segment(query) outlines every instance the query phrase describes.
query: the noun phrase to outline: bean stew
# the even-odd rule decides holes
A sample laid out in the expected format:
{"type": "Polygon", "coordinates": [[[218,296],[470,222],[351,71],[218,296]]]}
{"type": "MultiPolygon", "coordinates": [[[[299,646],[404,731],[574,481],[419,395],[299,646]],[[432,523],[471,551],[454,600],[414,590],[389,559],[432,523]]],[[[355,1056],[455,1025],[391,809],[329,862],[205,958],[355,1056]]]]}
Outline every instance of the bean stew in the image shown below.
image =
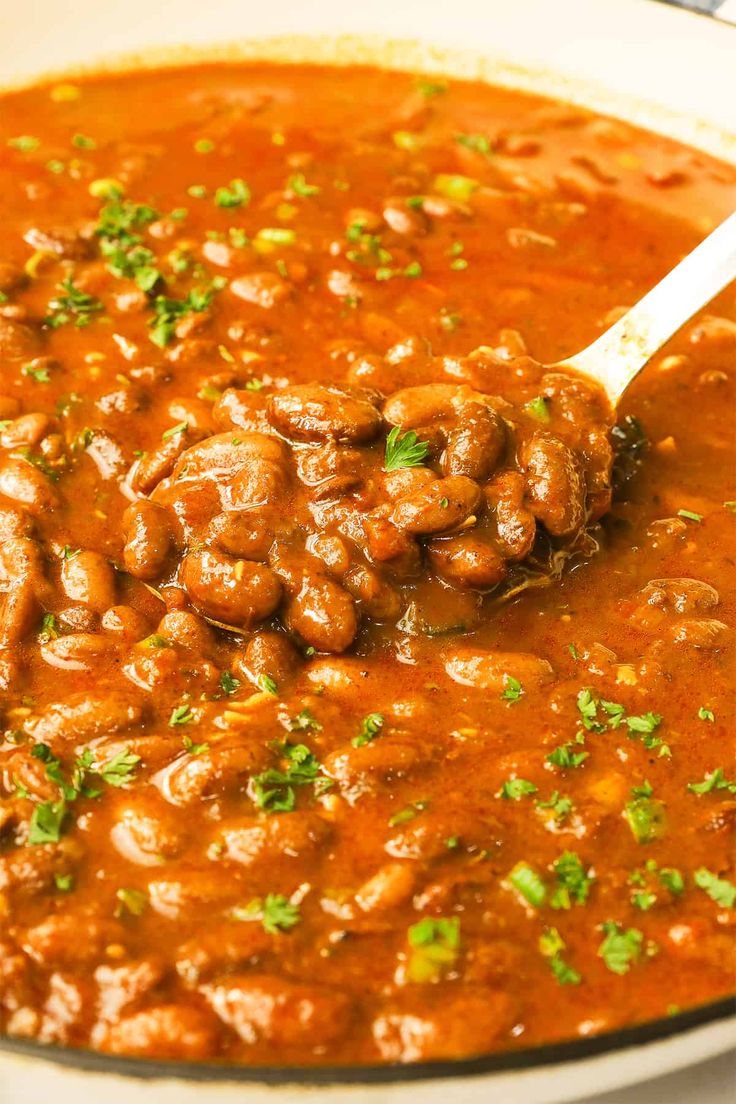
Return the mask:
{"type": "Polygon", "coordinates": [[[736,784],[733,749],[736,295],[731,286],[657,356],[615,412],[588,380],[548,368],[586,345],[662,276],[735,205],[736,170],[694,150],[578,108],[479,84],[376,70],[248,62],[110,74],[7,93],[0,101],[0,1028],[6,1035],[142,1057],[225,1060],[253,1065],[391,1063],[469,1056],[604,1033],[723,997],[733,992],[736,784]]]}

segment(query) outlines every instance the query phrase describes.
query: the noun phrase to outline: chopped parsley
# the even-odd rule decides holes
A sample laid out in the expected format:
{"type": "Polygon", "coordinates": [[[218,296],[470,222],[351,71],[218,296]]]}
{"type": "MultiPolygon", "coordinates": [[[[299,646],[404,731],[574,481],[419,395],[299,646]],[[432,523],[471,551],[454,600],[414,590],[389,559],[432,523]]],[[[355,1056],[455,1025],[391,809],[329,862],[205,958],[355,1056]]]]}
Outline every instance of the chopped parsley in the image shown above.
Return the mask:
{"type": "Polygon", "coordinates": [[[54,329],[73,321],[77,328],[83,328],[87,326],[93,321],[95,316],[103,310],[103,306],[99,299],[76,287],[73,281],[73,275],[69,275],[57,286],[65,294],[52,298],[47,306],[49,312],[44,320],[45,324],[54,329]]]}
{"type": "Polygon", "coordinates": [[[33,845],[42,845],[59,841],[67,811],[67,802],[62,798],[55,802],[49,801],[38,804],[34,807],[29,824],[28,844],[33,845]]]}
{"type": "MultiPolygon", "coordinates": [[[[226,209],[244,206],[249,203],[251,196],[250,188],[242,178],[237,178],[230,181],[229,186],[224,186],[218,187],[215,193],[214,201],[217,206],[226,209]]],[[[190,190],[189,194],[195,194],[190,190]]]]}
{"type": "Polygon", "coordinates": [[[721,878],[704,867],[700,867],[694,874],[694,881],[697,886],[705,891],[708,896],[719,905],[731,909],[736,902],[736,885],[729,881],[721,878]]]}
{"type": "Polygon", "coordinates": [[[618,975],[622,976],[629,972],[631,966],[640,959],[644,948],[644,937],[642,932],[634,928],[624,929],[618,922],[608,921],[601,926],[605,937],[599,946],[598,954],[604,961],[608,969],[618,975]]]}
{"type": "Polygon", "coordinates": [[[247,921],[259,920],[267,934],[276,934],[290,930],[301,922],[301,913],[298,905],[292,904],[287,897],[277,894],[269,894],[264,898],[255,898],[244,907],[237,907],[230,912],[233,919],[247,921]]]}
{"type": "Polygon", "coordinates": [[[524,409],[528,415],[541,422],[546,423],[550,422],[550,414],[548,404],[548,400],[543,396],[538,396],[528,401],[524,406],[524,409]]]}
{"type": "Polygon", "coordinates": [[[538,809],[544,810],[548,809],[552,811],[553,816],[556,821],[562,821],[570,814],[573,809],[573,802],[569,797],[563,796],[556,789],[547,801],[538,800],[534,803],[538,809]]]}
{"type": "Polygon", "coordinates": [[[626,805],[624,809],[624,815],[635,838],[640,843],[649,843],[662,837],[666,831],[666,817],[663,803],[651,796],[653,791],[650,783],[646,780],[643,785],[633,787],[631,791],[632,799],[626,805]]]}
{"type": "Polygon", "coordinates": [[[296,195],[303,197],[308,197],[318,195],[321,190],[319,186],[307,183],[304,173],[296,173],[289,177],[287,184],[287,188],[296,195]]]}
{"type": "Polygon", "coordinates": [[[185,749],[191,755],[196,756],[209,751],[210,744],[206,742],[202,742],[198,743],[193,741],[186,733],[182,737],[182,742],[185,749]]]}
{"type": "Polygon", "coordinates": [[[355,747],[362,747],[369,743],[380,734],[384,725],[384,716],[379,713],[371,713],[362,720],[359,733],[353,739],[351,744],[355,747]]]}
{"type": "Polygon", "coordinates": [[[422,464],[429,452],[429,443],[418,440],[416,432],[411,429],[402,434],[400,427],[396,426],[389,433],[386,440],[384,470],[388,472],[404,468],[418,466],[422,464]]]}
{"type": "Polygon", "coordinates": [[[537,787],[533,782],[523,779],[515,778],[505,781],[502,785],[497,796],[509,800],[518,801],[524,796],[530,795],[537,792],[537,787]]]}
{"type": "Polygon", "coordinates": [[[492,151],[491,142],[485,135],[479,134],[472,134],[460,133],[455,135],[455,140],[458,144],[471,151],[488,157],[492,151]]]}
{"type": "Polygon", "coordinates": [[[171,713],[169,720],[169,726],[172,727],[189,724],[196,719],[188,703],[184,703],[174,708],[171,713]]]}
{"type": "Polygon", "coordinates": [[[589,755],[588,751],[574,751],[575,746],[584,742],[583,739],[576,738],[575,742],[569,741],[556,747],[546,758],[550,764],[563,770],[579,768],[589,755]]]}
{"type": "Polygon", "coordinates": [[[138,755],[133,753],[128,749],[124,749],[111,758],[105,765],[97,768],[97,773],[107,784],[117,788],[124,786],[133,779],[135,770],[142,758],[138,755]]]}
{"type": "Polygon", "coordinates": [[[393,815],[388,821],[389,827],[394,827],[399,826],[412,820],[428,807],[428,802],[423,800],[418,800],[413,802],[393,815]]]}
{"type": "Polygon", "coordinates": [[[184,300],[179,300],[158,294],[153,301],[154,318],[149,322],[151,341],[160,348],[165,348],[173,339],[178,322],[187,314],[203,312],[210,307],[214,291],[218,291],[223,287],[222,278],[215,278],[209,288],[196,288],[190,291],[184,300]]]}
{"type": "Polygon", "coordinates": [[[508,881],[520,896],[535,908],[541,907],[545,900],[547,891],[544,881],[528,863],[522,861],[516,864],[508,875],[508,881]]]}
{"type": "Polygon", "coordinates": [[[140,917],[146,909],[149,900],[147,894],[143,891],[137,889],[125,887],[121,887],[116,892],[116,898],[119,903],[115,911],[116,918],[120,918],[127,914],[136,917],[140,917]]]}
{"type": "Polygon", "coordinates": [[[228,670],[224,670],[220,676],[220,686],[223,692],[227,695],[231,695],[237,692],[241,685],[241,681],[228,670]]]}
{"type": "Polygon", "coordinates": [[[539,939],[539,949],[543,956],[548,959],[553,974],[561,985],[578,985],[582,979],[578,971],[568,965],[562,957],[561,952],[565,949],[566,945],[559,932],[555,927],[546,927],[539,939]]]}
{"type": "Polygon", "coordinates": [[[409,927],[407,935],[411,952],[407,966],[407,975],[410,981],[421,983],[436,981],[444,971],[452,966],[458,957],[460,942],[460,921],[458,917],[446,918],[425,917],[409,927]]]}
{"type": "Polygon", "coordinates": [[[573,903],[583,905],[587,901],[591,885],[595,882],[595,877],[590,870],[586,871],[578,855],[568,851],[563,853],[553,865],[553,870],[556,880],[556,886],[550,899],[551,908],[569,910],[573,903]]]}
{"type": "Polygon", "coordinates": [[[189,426],[187,422],[183,421],[162,432],[162,440],[166,441],[180,434],[184,434],[188,432],[189,426]]]}
{"type": "Polygon", "coordinates": [[[33,362],[23,365],[22,374],[40,383],[50,383],[50,376],[47,364],[43,364],[38,365],[33,362]]]}
{"type": "Polygon", "coordinates": [[[719,767],[706,774],[703,781],[699,783],[691,783],[687,784],[688,791],[700,795],[716,791],[725,790],[732,794],[736,794],[736,782],[729,781],[725,776],[723,768],[719,767]]]}
{"type": "Polygon", "coordinates": [[[317,732],[322,730],[322,726],[308,709],[304,709],[289,720],[288,726],[290,731],[313,731],[317,732]]]}
{"type": "Polygon", "coordinates": [[[264,692],[274,696],[278,695],[278,689],[277,684],[273,678],[267,674],[261,674],[258,678],[258,687],[264,692]]]}
{"type": "Polygon", "coordinates": [[[698,718],[703,721],[711,722],[711,723],[715,722],[715,715],[713,711],[707,707],[701,706],[698,711],[698,718]]]}
{"type": "Polygon", "coordinates": [[[40,146],[40,141],[37,137],[28,135],[21,135],[7,140],[7,145],[12,148],[20,152],[35,152],[40,146]]]}
{"type": "Polygon", "coordinates": [[[321,765],[314,755],[304,744],[292,745],[287,743],[278,746],[285,764],[284,769],[270,768],[252,777],[250,785],[251,796],[258,808],[268,812],[291,812],[295,808],[296,802],[295,788],[313,784],[316,797],[325,792],[332,786],[332,782],[321,774],[321,765]]]}
{"type": "Polygon", "coordinates": [[[504,689],[501,694],[501,699],[513,703],[517,702],[522,696],[524,692],[522,685],[517,679],[507,673],[504,677],[504,689]]]}

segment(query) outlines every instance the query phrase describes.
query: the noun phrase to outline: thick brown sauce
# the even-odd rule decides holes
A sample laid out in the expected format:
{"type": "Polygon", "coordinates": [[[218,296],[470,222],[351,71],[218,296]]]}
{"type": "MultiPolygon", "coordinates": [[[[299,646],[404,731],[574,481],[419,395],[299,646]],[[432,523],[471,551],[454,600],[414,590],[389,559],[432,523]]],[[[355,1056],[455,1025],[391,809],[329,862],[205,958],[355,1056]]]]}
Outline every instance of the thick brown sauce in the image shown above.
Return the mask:
{"type": "MultiPolygon", "coordinates": [[[[183,554],[199,552],[210,507],[192,506],[195,532],[146,574],[124,550],[123,514],[137,494],[130,468],[180,434],[241,433],[218,401],[229,386],[261,417],[278,390],[307,381],[372,387],[382,394],[425,382],[460,382],[521,407],[540,394],[543,364],[581,349],[688,251],[735,204],[736,173],[702,154],[579,110],[463,81],[432,87],[402,73],[253,64],[104,76],[68,89],[42,87],[3,97],[0,118],[0,277],[1,538],[3,644],[0,836],[0,1023],[8,1034],[132,1054],[263,1063],[350,1063],[455,1057],[594,1034],[722,997],[733,989],[733,851],[734,399],[736,304],[731,287],[661,353],[628,394],[617,417],[636,416],[649,442],[599,524],[588,478],[586,541],[555,582],[501,603],[496,588],[448,588],[424,565],[414,577],[390,580],[398,608],[377,616],[355,595],[356,635],[338,647],[336,605],[314,655],[294,618],[288,586],[261,624],[235,634],[170,610],[192,611],[177,571],[183,554]],[[113,192],[155,211],[133,229],[167,281],[146,292],[106,267],[94,230],[113,192]],[[150,342],[154,294],[181,299],[220,276],[224,286],[163,345],[150,342]],[[305,744],[321,766],[289,793],[264,770],[289,767],[273,741],[305,744]],[[51,304],[67,278],[103,304],[82,328],[51,304]],[[86,747],[104,780],[71,776],[86,747]],[[448,205],[438,173],[471,180],[448,205]],[[122,752],[141,757],[111,776],[103,766],[122,752]],[[60,815],[59,769],[67,780],[67,810],[60,815]],[[245,279],[245,298],[227,285],[245,279]]],[[[308,494],[276,489],[269,511],[301,538],[375,508],[386,426],[376,441],[355,443],[361,477],[313,512],[308,494]]],[[[568,432],[554,394],[548,431],[568,432]]],[[[585,401],[575,424],[603,422],[585,401]]],[[[512,414],[523,440],[535,423],[512,414]]]]}

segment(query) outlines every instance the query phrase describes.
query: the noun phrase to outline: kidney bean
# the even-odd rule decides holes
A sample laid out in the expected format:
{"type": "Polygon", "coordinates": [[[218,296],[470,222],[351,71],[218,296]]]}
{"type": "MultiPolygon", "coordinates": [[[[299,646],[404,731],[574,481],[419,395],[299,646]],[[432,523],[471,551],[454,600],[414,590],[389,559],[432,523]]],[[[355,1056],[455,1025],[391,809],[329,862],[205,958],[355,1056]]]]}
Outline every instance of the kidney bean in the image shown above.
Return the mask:
{"type": "Polygon", "coordinates": [[[0,437],[1,446],[8,449],[24,447],[35,448],[46,434],[52,421],[49,416],[40,412],[23,415],[17,418],[4,428],[0,437]]]}
{"type": "Polygon", "coordinates": [[[51,914],[26,931],[22,944],[24,950],[36,964],[54,966],[79,967],[91,964],[101,957],[104,947],[113,940],[117,926],[110,921],[99,918],[80,908],[67,907],[64,911],[51,914]],[[85,938],[79,939],[80,924],[84,926],[85,938]]]}
{"type": "Polygon", "coordinates": [[[92,633],[71,633],[46,642],[41,648],[42,659],[51,666],[64,670],[89,670],[106,661],[114,647],[114,643],[110,638],[92,633]]]}
{"type": "Polygon", "coordinates": [[[427,535],[446,531],[454,528],[467,519],[478,509],[481,501],[481,491],[476,483],[464,476],[451,476],[433,483],[416,493],[400,498],[396,503],[390,516],[391,521],[400,528],[417,535],[427,535]]]}
{"type": "Polygon", "coordinates": [[[479,589],[487,589],[495,586],[503,580],[506,574],[506,567],[504,559],[492,544],[480,534],[472,531],[448,538],[435,538],[428,543],[429,560],[433,568],[441,577],[454,584],[479,589]]]}
{"type": "Polygon", "coordinates": [[[349,745],[339,748],[325,757],[323,767],[326,774],[337,782],[344,791],[352,796],[370,792],[387,780],[398,780],[412,775],[415,770],[420,770],[428,765],[427,750],[398,735],[384,736],[363,746],[356,747],[349,745]]]}
{"type": "Polygon", "coordinates": [[[285,495],[287,474],[282,460],[276,462],[258,457],[252,457],[234,476],[227,493],[227,508],[233,511],[258,509],[279,502],[285,495]]]}
{"type": "Polygon", "coordinates": [[[405,388],[396,392],[388,399],[383,408],[383,417],[392,425],[397,425],[405,429],[415,428],[429,424],[438,418],[452,416],[454,412],[453,402],[464,393],[470,394],[469,389],[464,389],[455,384],[434,383],[405,388]]]}
{"type": "Polygon", "coordinates": [[[301,589],[288,600],[286,610],[286,619],[290,630],[294,632],[308,645],[322,652],[341,652],[351,645],[358,631],[358,619],[353,599],[342,586],[327,576],[315,573],[304,578],[301,589]]]}
{"type": "Polygon", "coordinates": [[[397,620],[402,610],[402,599],[398,592],[382,577],[376,569],[367,565],[358,563],[349,568],[343,579],[343,584],[348,591],[360,604],[360,609],[375,622],[393,622],[397,620]]]}
{"type": "Polygon", "coordinates": [[[442,469],[446,476],[463,475],[480,482],[487,480],[494,472],[505,448],[506,440],[506,430],[502,419],[493,409],[483,403],[469,402],[462,406],[447,437],[447,445],[442,458],[442,469]]]}
{"type": "Polygon", "coordinates": [[[206,615],[225,624],[246,628],[274,612],[281,599],[281,586],[276,576],[268,567],[245,560],[237,560],[213,549],[205,549],[188,554],[181,563],[180,578],[193,604],[206,615]]]}
{"type": "Polygon", "coordinates": [[[103,613],[101,620],[101,629],[105,632],[117,635],[127,641],[134,641],[142,639],[150,633],[150,625],[145,615],[130,606],[124,605],[117,605],[110,608],[103,613]]]}
{"type": "Polygon", "coordinates": [[[445,669],[452,680],[462,685],[501,693],[507,686],[509,677],[515,679],[532,690],[547,685],[553,681],[554,673],[548,661],[532,654],[475,650],[468,648],[449,653],[446,660],[445,669]]]}
{"type": "Polygon", "coordinates": [[[173,480],[231,480],[245,467],[255,461],[262,461],[285,468],[287,454],[285,445],[273,435],[258,433],[234,433],[230,432],[212,436],[186,450],[173,471],[173,480]]]}
{"type": "Polygon", "coordinates": [[[262,562],[267,560],[274,538],[273,524],[259,511],[250,513],[227,512],[219,514],[212,520],[209,529],[217,546],[227,553],[238,558],[262,562]]]}
{"type": "Polygon", "coordinates": [[[523,476],[514,470],[500,473],[485,489],[485,495],[495,522],[498,548],[505,559],[513,561],[524,559],[530,552],[536,536],[536,524],[534,516],[524,504],[525,484],[523,476]]]}
{"type": "Polygon", "coordinates": [[[276,976],[252,975],[233,975],[220,982],[203,986],[204,995],[213,1010],[227,1026],[231,1027],[245,1043],[252,1044],[262,1039],[277,1047],[290,1046],[312,1047],[333,1042],[346,1034],[351,1027],[352,1007],[350,998],[344,992],[320,986],[295,984],[276,976]]]}
{"type": "Polygon", "coordinates": [[[273,854],[278,854],[282,860],[292,859],[296,860],[310,858],[323,846],[331,834],[331,825],[322,817],[315,813],[298,810],[293,813],[273,814],[264,819],[246,818],[226,823],[219,828],[214,838],[214,848],[222,858],[250,867],[261,866],[266,873],[273,863],[273,854]]]}
{"type": "Polygon", "coordinates": [[[114,1021],[122,1011],[154,990],[164,980],[165,970],[163,962],[159,958],[147,957],[115,965],[104,963],[98,966],[94,972],[94,980],[98,987],[101,1019],[107,1023],[114,1021]]]}
{"type": "Polygon", "coordinates": [[[378,435],[381,425],[381,416],[366,391],[311,383],[288,387],[272,396],[267,404],[270,422],[287,437],[300,441],[323,441],[332,440],[349,443],[364,443],[372,440],[378,435]]]}
{"type": "Polygon", "coordinates": [[[75,694],[62,701],[49,705],[35,722],[30,723],[34,741],[52,744],[60,740],[74,740],[85,743],[98,736],[124,731],[138,724],[143,716],[142,706],[137,699],[120,691],[110,691],[101,696],[87,693],[75,694]]]}
{"type": "Polygon", "coordinates": [[[0,545],[10,540],[32,536],[34,525],[33,521],[23,509],[0,505],[0,545]]]}
{"type": "Polygon", "coordinates": [[[187,426],[169,436],[158,448],[136,460],[128,473],[128,481],[132,489],[139,494],[148,494],[165,478],[171,474],[179,457],[195,442],[203,436],[202,431],[187,426]]]}
{"type": "Polygon", "coordinates": [[[175,856],[181,848],[182,836],[177,820],[172,816],[166,816],[159,805],[140,794],[134,802],[130,801],[116,813],[115,822],[110,831],[110,839],[118,853],[127,861],[139,865],[160,867],[163,860],[175,856]]]}
{"type": "Polygon", "coordinates": [[[578,456],[558,438],[545,433],[537,432],[521,447],[521,462],[526,472],[527,496],[532,512],[553,536],[570,536],[579,531],[584,523],[586,490],[584,473],[578,456]]]}
{"type": "Polygon", "coordinates": [[[23,234],[23,240],[35,250],[54,254],[59,257],[71,260],[81,260],[89,258],[92,253],[92,243],[87,237],[82,237],[76,229],[71,227],[56,227],[45,229],[38,227],[31,227],[23,234]]]}
{"type": "Polygon", "coordinates": [[[123,516],[123,523],[125,536],[124,557],[125,568],[132,575],[143,580],[153,580],[161,574],[172,549],[172,535],[169,510],[153,501],[139,500],[128,507],[123,516]]]}
{"type": "Polygon", "coordinates": [[[355,894],[355,901],[363,911],[368,912],[387,910],[399,906],[408,900],[414,891],[417,880],[417,870],[408,863],[395,862],[386,864],[378,869],[375,874],[362,884],[355,894]]]}
{"type": "Polygon", "coordinates": [[[297,672],[300,662],[299,653],[285,635],[275,632],[260,631],[254,634],[244,652],[236,653],[233,661],[235,672],[259,686],[263,675],[272,678],[280,687],[297,672]]]}
{"type": "Polygon", "coordinates": [[[700,580],[687,578],[653,579],[639,592],[639,597],[648,605],[668,613],[683,614],[687,615],[710,609],[719,604],[719,595],[715,588],[709,584],[700,580]]]}
{"type": "Polygon", "coordinates": [[[292,292],[291,285],[280,276],[270,271],[263,271],[248,274],[237,278],[230,283],[230,290],[240,299],[264,309],[271,309],[288,299],[292,292]]]}
{"type": "Polygon", "coordinates": [[[263,400],[258,393],[229,387],[222,395],[215,404],[212,411],[212,415],[215,422],[221,429],[227,430],[235,426],[249,433],[254,432],[269,433],[270,425],[263,404],[263,400]]]}
{"type": "Polygon", "coordinates": [[[6,540],[0,547],[0,587],[4,592],[0,594],[0,648],[6,648],[20,643],[28,632],[37,624],[40,616],[42,600],[48,597],[43,558],[38,544],[29,538],[19,537],[6,540]]]}
{"type": "Polygon", "coordinates": [[[414,537],[399,529],[383,516],[368,515],[363,518],[363,527],[369,555],[375,562],[386,563],[397,577],[410,577],[418,574],[421,567],[421,559],[419,547],[414,537]]]}
{"type": "Polygon", "coordinates": [[[23,269],[16,267],[9,262],[0,261],[0,292],[7,294],[18,290],[28,284],[29,278],[23,269]]]}
{"type": "Polygon", "coordinates": [[[514,1025],[519,1013],[512,999],[502,990],[465,985],[458,994],[444,994],[428,1010],[425,997],[408,992],[402,997],[396,998],[374,1020],[371,1030],[382,1061],[403,1063],[482,1054],[493,1048],[499,1038],[506,1036],[514,1025]]]}
{"type": "Polygon", "coordinates": [[[61,583],[65,594],[72,601],[81,602],[100,614],[114,604],[116,595],[115,572],[109,561],[99,553],[92,551],[80,551],[79,553],[62,561],[61,572],[61,583]]]}
{"type": "Polygon", "coordinates": [[[151,880],[147,885],[151,906],[157,913],[171,920],[188,920],[205,919],[215,907],[221,908],[235,900],[239,891],[239,885],[233,878],[223,879],[220,871],[212,864],[205,868],[190,864],[151,880]]]}
{"type": "Polygon", "coordinates": [[[729,627],[721,621],[715,619],[681,620],[669,630],[668,635],[675,644],[687,645],[701,650],[719,650],[724,646],[731,634],[729,627]]]}
{"type": "Polygon", "coordinates": [[[167,801],[176,806],[188,806],[217,791],[240,784],[245,774],[262,769],[269,757],[268,749],[258,744],[225,746],[218,744],[195,756],[186,754],[178,757],[170,764],[159,771],[151,780],[167,801]]]}
{"type": "Polygon", "coordinates": [[[156,633],[181,647],[205,654],[213,648],[214,640],[212,631],[204,620],[191,612],[183,610],[172,610],[164,615],[156,629],[156,633]]]}
{"type": "Polygon", "coordinates": [[[34,517],[40,517],[58,505],[58,495],[51,480],[38,468],[24,459],[10,455],[0,460],[0,493],[26,510],[34,517]]]}
{"type": "Polygon", "coordinates": [[[107,1024],[102,1025],[94,1043],[99,1049],[108,1053],[142,1058],[151,1057],[184,1060],[202,1059],[212,1054],[216,1039],[216,1032],[209,1018],[198,1008],[184,1004],[159,1005],[141,1010],[107,1024]]]}
{"type": "Polygon", "coordinates": [[[39,335],[32,327],[21,322],[11,320],[0,316],[0,358],[4,360],[13,360],[33,357],[40,351],[41,343],[39,335]]]}
{"type": "Polygon", "coordinates": [[[297,457],[298,474],[301,481],[311,488],[311,498],[320,500],[340,497],[360,486],[365,478],[362,469],[362,455],[358,450],[335,447],[330,441],[318,448],[300,451],[297,457]]]}

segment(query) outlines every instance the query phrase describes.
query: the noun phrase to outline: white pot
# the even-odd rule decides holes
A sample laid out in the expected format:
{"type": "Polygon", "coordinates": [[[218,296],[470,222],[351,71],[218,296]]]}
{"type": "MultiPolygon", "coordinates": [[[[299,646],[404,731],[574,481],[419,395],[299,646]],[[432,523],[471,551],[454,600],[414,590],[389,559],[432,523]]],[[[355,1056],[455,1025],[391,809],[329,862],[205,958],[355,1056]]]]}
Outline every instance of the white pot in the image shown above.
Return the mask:
{"type": "MultiPolygon", "coordinates": [[[[124,4],[85,0],[33,0],[24,5],[0,0],[0,84],[26,83],[41,75],[97,66],[115,58],[149,64],[182,57],[182,45],[194,56],[244,53],[309,60],[370,61],[392,66],[484,77],[509,86],[546,93],[641,124],[736,162],[736,28],[645,0],[374,0],[362,5],[339,0],[214,0],[125,0],[124,4]]],[[[86,1102],[153,1104],[297,1104],[312,1100],[356,1104],[445,1104],[548,1104],[582,1098],[682,1068],[730,1049],[734,1041],[734,1021],[727,1001],[665,1021],[569,1044],[460,1063],[375,1071],[310,1071],[301,1076],[142,1062],[0,1040],[0,1101],[4,1104],[74,1104],[86,1102]]]]}

